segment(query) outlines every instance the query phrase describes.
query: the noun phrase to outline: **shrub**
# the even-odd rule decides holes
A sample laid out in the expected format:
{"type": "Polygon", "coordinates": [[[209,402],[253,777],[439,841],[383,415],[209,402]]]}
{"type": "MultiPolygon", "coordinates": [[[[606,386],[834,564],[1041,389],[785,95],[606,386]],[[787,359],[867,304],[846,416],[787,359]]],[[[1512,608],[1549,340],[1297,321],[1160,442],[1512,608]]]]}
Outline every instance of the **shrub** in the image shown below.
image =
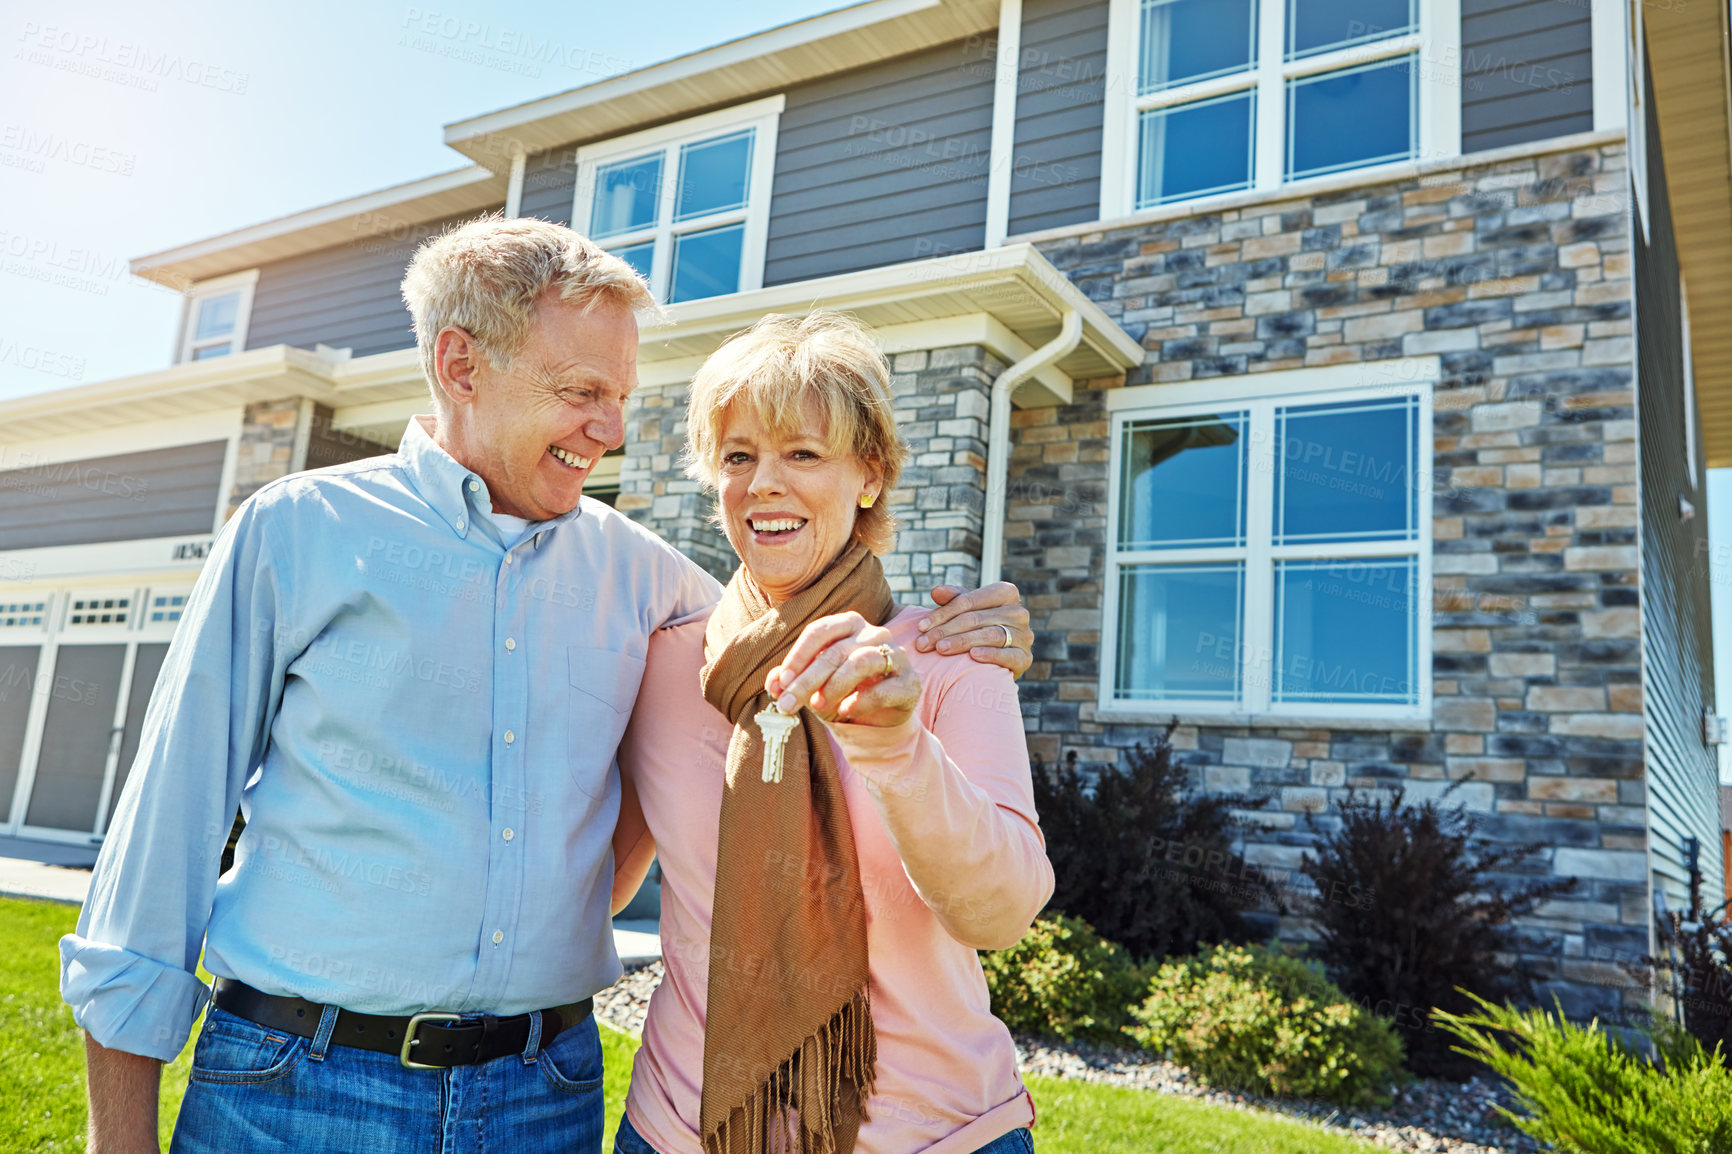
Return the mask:
{"type": "Polygon", "coordinates": [[[1321,838],[1300,868],[1319,890],[1309,910],[1321,939],[1313,951],[1342,990],[1361,1005],[1395,1021],[1406,1045],[1408,1069],[1420,1074],[1464,1079],[1475,1071],[1474,1063],[1454,1051],[1429,1018],[1433,1008],[1459,1012],[1469,1008],[1468,992],[1497,1000],[1531,996],[1534,973],[1512,958],[1516,945],[1513,921],[1574,884],[1569,880],[1500,884],[1494,875],[1517,871],[1542,845],[1492,846],[1477,838],[1478,820],[1458,807],[1443,808],[1434,800],[1411,806],[1397,787],[1387,803],[1350,794],[1339,810],[1340,828],[1321,838]]]}
{"type": "Polygon", "coordinates": [[[1309,1097],[1349,1104],[1382,1101],[1384,1088],[1401,1077],[1401,1041],[1384,1021],[1349,1001],[1315,965],[1260,947],[1216,946],[1194,957],[1164,964],[1149,984],[1150,996],[1132,1014],[1141,1024],[1126,1031],[1149,1049],[1162,1051],[1212,1084],[1258,1092],[1309,1097]]]}
{"type": "Polygon", "coordinates": [[[1575,1154],[1719,1154],[1732,1149],[1732,1072],[1686,1033],[1662,1033],[1659,1042],[1660,1067],[1597,1028],[1597,1022],[1582,1028],[1540,1008],[1521,1011],[1468,995],[1478,1011],[1470,1014],[1437,1013],[1440,1027],[1468,1044],[1463,1048],[1509,1082],[1524,1113],[1503,1111],[1519,1128],[1540,1141],[1575,1154]]]}
{"type": "Polygon", "coordinates": [[[1049,769],[1037,760],[1033,777],[1036,804],[1056,878],[1051,907],[1085,920],[1140,961],[1192,954],[1200,945],[1255,937],[1242,914],[1261,905],[1273,891],[1260,871],[1246,864],[1232,848],[1237,827],[1231,809],[1260,806],[1261,801],[1233,795],[1188,795],[1183,791],[1187,771],[1172,764],[1171,727],[1150,747],[1139,745],[1127,754],[1127,767],[1103,766],[1091,792],[1074,762],[1049,769]]]}
{"type": "Polygon", "coordinates": [[[1123,1043],[1122,1027],[1129,1022],[1130,1006],[1140,995],[1145,977],[1122,948],[1100,937],[1081,919],[1049,914],[1041,916],[1017,946],[981,955],[994,1013],[1016,1033],[1072,1040],[1077,1038],[1106,1043],[1123,1043]]]}
{"type": "Polygon", "coordinates": [[[1732,1055],[1732,922],[1715,915],[1692,922],[1676,910],[1662,915],[1662,939],[1676,948],[1663,959],[1644,958],[1644,962],[1658,969],[1670,985],[1673,998],[1681,1013],[1683,1028],[1704,1047],[1711,1050],[1718,1047],[1723,1055],[1732,1055]]]}

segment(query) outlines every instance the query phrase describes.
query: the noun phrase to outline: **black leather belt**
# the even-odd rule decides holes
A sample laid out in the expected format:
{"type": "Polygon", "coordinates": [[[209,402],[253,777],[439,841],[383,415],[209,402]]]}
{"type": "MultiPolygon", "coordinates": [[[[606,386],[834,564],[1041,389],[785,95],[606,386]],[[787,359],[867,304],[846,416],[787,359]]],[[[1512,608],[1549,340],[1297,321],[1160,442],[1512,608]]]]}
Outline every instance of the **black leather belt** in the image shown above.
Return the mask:
{"type": "MultiPolygon", "coordinates": [[[[395,1055],[409,1068],[440,1068],[477,1064],[525,1051],[528,1043],[532,1017],[527,1013],[506,1017],[434,1011],[399,1017],[369,1015],[339,1009],[330,1041],[334,1044],[395,1055]]],[[[296,997],[271,995],[233,979],[217,978],[212,1001],[223,1010],[267,1028],[307,1038],[315,1038],[325,1006],[296,997]]],[[[592,1013],[593,999],[542,1011],[541,1048],[548,1047],[560,1033],[583,1022],[592,1013]]]]}

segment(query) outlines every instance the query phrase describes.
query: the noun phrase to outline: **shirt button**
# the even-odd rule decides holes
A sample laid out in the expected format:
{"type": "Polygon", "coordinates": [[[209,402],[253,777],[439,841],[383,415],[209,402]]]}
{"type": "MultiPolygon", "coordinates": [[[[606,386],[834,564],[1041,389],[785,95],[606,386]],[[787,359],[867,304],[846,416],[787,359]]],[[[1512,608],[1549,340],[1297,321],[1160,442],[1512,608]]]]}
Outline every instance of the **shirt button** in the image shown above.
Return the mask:
{"type": "Polygon", "coordinates": [[[477,492],[480,488],[480,482],[472,478],[468,483],[468,487],[471,492],[477,492]]]}
{"type": "Polygon", "coordinates": [[[508,842],[512,841],[515,835],[514,830],[508,827],[502,831],[502,837],[504,841],[508,842]]]}
{"type": "Polygon", "coordinates": [[[508,637],[505,642],[505,647],[508,652],[516,650],[516,642],[513,638],[508,637]]]}
{"type": "Polygon", "coordinates": [[[492,936],[492,942],[496,945],[500,944],[503,940],[504,935],[502,931],[496,930],[492,936]]]}
{"type": "Polygon", "coordinates": [[[512,563],[513,559],[512,555],[510,553],[506,554],[503,562],[508,565],[512,563]]]}
{"type": "Polygon", "coordinates": [[[504,735],[504,740],[507,745],[513,744],[515,739],[514,731],[510,730],[507,730],[504,735]]]}
{"type": "Polygon", "coordinates": [[[458,531],[464,530],[465,526],[465,521],[462,519],[458,519],[455,526],[458,531]]]}

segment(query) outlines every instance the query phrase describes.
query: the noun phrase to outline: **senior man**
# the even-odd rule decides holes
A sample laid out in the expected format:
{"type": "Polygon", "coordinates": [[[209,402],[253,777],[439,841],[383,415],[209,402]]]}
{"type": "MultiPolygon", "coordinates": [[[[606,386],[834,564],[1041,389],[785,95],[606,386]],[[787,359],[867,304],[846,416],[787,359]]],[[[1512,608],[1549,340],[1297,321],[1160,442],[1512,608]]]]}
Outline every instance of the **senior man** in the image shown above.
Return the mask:
{"type": "MultiPolygon", "coordinates": [[[[580,493],[595,459],[624,442],[623,407],[635,383],[638,313],[654,303],[629,266],[568,229],[536,220],[488,218],[433,239],[418,252],[403,283],[436,412],[413,421],[397,454],[284,478],[249,498],[220,534],[171,648],[76,932],[62,940],[62,993],[87,1034],[92,1152],[156,1150],[160,1063],[177,1055],[208,993],[194,974],[200,955],[215,978],[172,1148],[178,1151],[597,1151],[602,1135],[601,1051],[588,999],[621,972],[609,930],[613,832],[621,798],[615,749],[636,700],[649,633],[718,599],[717,582],[651,533],[580,493]],[[248,818],[231,871],[218,880],[219,860],[237,805],[248,818]]],[[[931,617],[947,648],[1015,643],[988,656],[1021,671],[1032,639],[1009,586],[953,599],[931,617]]]]}

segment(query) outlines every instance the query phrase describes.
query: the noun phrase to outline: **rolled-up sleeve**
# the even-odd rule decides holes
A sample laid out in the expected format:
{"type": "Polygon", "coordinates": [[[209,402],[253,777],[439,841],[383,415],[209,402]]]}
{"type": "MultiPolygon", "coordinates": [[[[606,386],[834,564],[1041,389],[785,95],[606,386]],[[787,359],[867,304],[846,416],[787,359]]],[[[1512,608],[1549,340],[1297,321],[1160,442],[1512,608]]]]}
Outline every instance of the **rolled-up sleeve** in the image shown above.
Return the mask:
{"type": "Polygon", "coordinates": [[[75,932],[60,940],[61,993],[79,1024],[104,1046],[167,1061],[178,1055],[206,998],[195,971],[214,897],[221,855],[246,781],[260,761],[282,685],[284,652],[296,646],[284,633],[284,581],[274,562],[287,551],[272,548],[265,509],[255,500],[242,508],[219,535],[164,662],[144,719],[140,747],[107,833],[75,932]]]}
{"type": "Polygon", "coordinates": [[[953,675],[942,685],[925,691],[940,695],[928,726],[917,717],[895,728],[839,723],[830,727],[853,770],[863,778],[915,890],[956,941],[977,949],[1001,949],[1018,942],[1053,893],[1054,875],[1036,818],[1027,748],[1013,679],[1005,669],[953,658],[945,666],[953,675]]]}

